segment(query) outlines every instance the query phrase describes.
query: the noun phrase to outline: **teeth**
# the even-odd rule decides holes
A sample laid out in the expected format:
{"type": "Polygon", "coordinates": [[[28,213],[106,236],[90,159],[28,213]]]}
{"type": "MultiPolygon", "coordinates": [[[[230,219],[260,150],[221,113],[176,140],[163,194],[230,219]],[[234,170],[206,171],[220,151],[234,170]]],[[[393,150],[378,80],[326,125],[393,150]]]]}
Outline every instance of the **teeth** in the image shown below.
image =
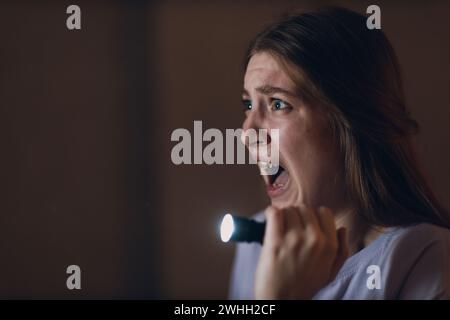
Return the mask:
{"type": "Polygon", "coordinates": [[[259,161],[257,164],[260,170],[260,174],[263,175],[275,175],[278,170],[279,166],[277,166],[269,162],[267,162],[259,161]]]}
{"type": "Polygon", "coordinates": [[[275,187],[283,187],[284,185],[285,184],[275,183],[272,185],[275,187]]]}

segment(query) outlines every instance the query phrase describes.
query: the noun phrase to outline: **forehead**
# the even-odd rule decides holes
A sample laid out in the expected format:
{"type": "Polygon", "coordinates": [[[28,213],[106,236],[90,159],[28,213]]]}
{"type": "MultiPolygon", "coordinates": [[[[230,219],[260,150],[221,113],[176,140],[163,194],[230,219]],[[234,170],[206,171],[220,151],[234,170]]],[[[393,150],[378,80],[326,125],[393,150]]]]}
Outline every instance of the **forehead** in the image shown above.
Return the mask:
{"type": "Polygon", "coordinates": [[[280,63],[271,55],[269,53],[261,52],[262,53],[257,53],[251,57],[247,67],[244,79],[244,89],[250,91],[257,87],[268,85],[288,89],[294,89],[294,84],[293,82],[280,63]]]}

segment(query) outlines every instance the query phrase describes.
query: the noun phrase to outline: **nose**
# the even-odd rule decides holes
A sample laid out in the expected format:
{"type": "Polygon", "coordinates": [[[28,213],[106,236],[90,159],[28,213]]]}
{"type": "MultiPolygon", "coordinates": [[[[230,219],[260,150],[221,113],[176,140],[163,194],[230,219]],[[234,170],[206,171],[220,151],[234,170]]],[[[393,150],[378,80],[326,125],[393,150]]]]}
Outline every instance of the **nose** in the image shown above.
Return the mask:
{"type": "Polygon", "coordinates": [[[248,149],[256,161],[260,161],[260,156],[258,150],[262,147],[269,147],[271,142],[270,131],[267,121],[263,113],[256,109],[249,112],[242,126],[243,131],[242,133],[241,140],[248,149]]]}

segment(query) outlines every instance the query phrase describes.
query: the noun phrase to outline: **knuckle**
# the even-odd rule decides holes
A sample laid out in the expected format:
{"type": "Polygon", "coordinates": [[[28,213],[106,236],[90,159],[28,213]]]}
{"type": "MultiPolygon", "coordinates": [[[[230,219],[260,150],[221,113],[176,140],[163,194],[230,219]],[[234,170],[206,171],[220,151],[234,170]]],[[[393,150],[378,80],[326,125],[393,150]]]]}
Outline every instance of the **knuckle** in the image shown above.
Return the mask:
{"type": "Polygon", "coordinates": [[[282,243],[279,241],[274,241],[269,244],[268,245],[268,250],[272,255],[277,256],[280,251],[282,247],[282,243]]]}
{"type": "Polygon", "coordinates": [[[325,245],[324,240],[320,235],[316,234],[313,234],[309,237],[308,242],[308,247],[312,250],[319,250],[323,249],[324,245],[325,245]]]}
{"type": "Polygon", "coordinates": [[[303,237],[300,233],[296,232],[291,232],[287,234],[286,239],[286,245],[291,249],[296,250],[300,248],[303,244],[303,237]]]}
{"type": "Polygon", "coordinates": [[[268,208],[267,206],[266,213],[268,215],[272,215],[276,214],[277,210],[275,207],[271,206],[269,206],[268,208]]]}

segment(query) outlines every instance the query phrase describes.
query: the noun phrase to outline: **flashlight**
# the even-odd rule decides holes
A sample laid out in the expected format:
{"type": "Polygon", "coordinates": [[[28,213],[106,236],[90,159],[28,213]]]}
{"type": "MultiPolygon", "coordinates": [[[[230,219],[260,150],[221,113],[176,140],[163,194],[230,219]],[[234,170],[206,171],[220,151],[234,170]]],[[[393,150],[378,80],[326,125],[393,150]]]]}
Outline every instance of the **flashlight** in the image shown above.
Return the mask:
{"type": "Polygon", "coordinates": [[[264,236],[266,223],[264,222],[259,222],[251,219],[240,217],[233,216],[230,214],[226,214],[222,220],[221,224],[220,229],[221,240],[226,243],[230,241],[241,242],[258,242],[262,244],[264,236]]]}

